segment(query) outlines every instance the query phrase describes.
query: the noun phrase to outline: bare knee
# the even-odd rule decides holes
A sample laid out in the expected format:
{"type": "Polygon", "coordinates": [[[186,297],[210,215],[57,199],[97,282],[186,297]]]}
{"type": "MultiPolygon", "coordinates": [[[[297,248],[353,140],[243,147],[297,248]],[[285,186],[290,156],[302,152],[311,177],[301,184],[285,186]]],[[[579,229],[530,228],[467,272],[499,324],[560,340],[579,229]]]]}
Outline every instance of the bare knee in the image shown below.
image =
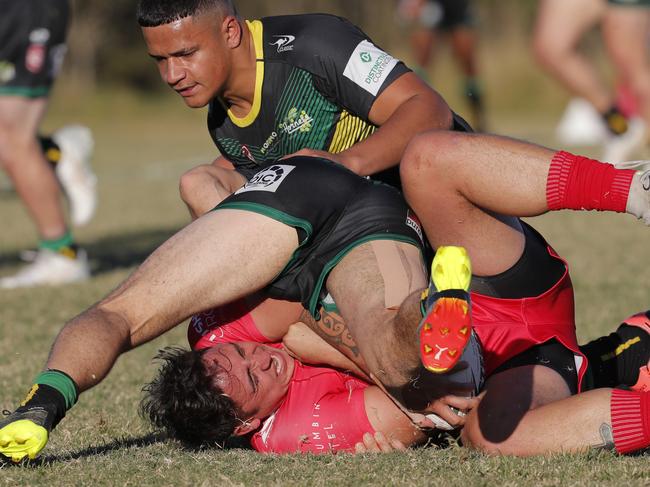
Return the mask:
{"type": "Polygon", "coordinates": [[[205,164],[201,166],[198,166],[184,173],[180,178],[179,187],[180,196],[185,203],[191,206],[194,197],[206,184],[211,179],[205,164]]]}
{"type": "Polygon", "coordinates": [[[32,158],[26,156],[32,149],[31,144],[36,144],[34,137],[30,134],[7,125],[0,122],[0,165],[10,174],[14,173],[22,165],[29,164],[32,158]]]}
{"type": "Polygon", "coordinates": [[[531,50],[534,58],[539,65],[547,67],[549,63],[549,59],[552,59],[551,53],[549,51],[549,47],[546,42],[546,39],[542,36],[535,36],[531,45],[531,50]]]}
{"type": "Polygon", "coordinates": [[[546,34],[536,34],[533,39],[531,49],[533,55],[538,64],[551,71],[562,67],[567,57],[569,57],[573,48],[572,44],[567,40],[556,36],[552,37],[546,34]]]}
{"type": "Polygon", "coordinates": [[[516,449],[518,438],[516,431],[522,420],[530,409],[534,406],[530,391],[532,386],[521,386],[533,380],[523,375],[515,375],[511,370],[496,376],[497,382],[493,390],[488,389],[480,404],[467,415],[461,438],[464,446],[487,454],[500,455],[508,455],[517,454],[516,449]],[[516,378],[520,380],[520,388],[514,388],[514,394],[506,399],[503,391],[508,391],[507,382],[516,378]]]}
{"type": "MultiPolygon", "coordinates": [[[[488,438],[489,434],[483,430],[479,420],[479,415],[473,411],[467,418],[464,426],[461,432],[461,441],[463,446],[489,455],[517,455],[516,451],[512,449],[507,439],[501,441],[491,437],[488,438]]],[[[495,423],[500,420],[494,419],[495,423]]]]}
{"type": "Polygon", "coordinates": [[[471,134],[449,131],[432,131],[414,137],[408,145],[400,165],[400,175],[405,186],[426,183],[429,189],[443,186],[443,181],[450,173],[458,168],[458,164],[462,163],[462,158],[458,151],[462,148],[462,144],[471,134]]]}

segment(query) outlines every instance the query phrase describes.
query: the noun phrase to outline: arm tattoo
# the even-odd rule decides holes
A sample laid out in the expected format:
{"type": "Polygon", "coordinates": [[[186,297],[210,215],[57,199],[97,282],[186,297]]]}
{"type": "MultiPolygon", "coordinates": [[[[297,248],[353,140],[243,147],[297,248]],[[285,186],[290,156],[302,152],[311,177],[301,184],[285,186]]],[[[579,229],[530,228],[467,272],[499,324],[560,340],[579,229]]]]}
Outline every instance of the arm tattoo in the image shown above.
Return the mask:
{"type": "Polygon", "coordinates": [[[329,312],[321,307],[321,319],[316,321],[307,310],[303,310],[300,319],[304,323],[306,324],[322,338],[334,347],[349,357],[359,357],[360,354],[356,343],[351,335],[347,326],[341,316],[335,312],[329,312]]]}
{"type": "Polygon", "coordinates": [[[594,445],[595,448],[600,449],[609,450],[613,450],[615,446],[613,437],[612,428],[608,423],[602,423],[599,429],[599,433],[602,440],[601,444],[594,445]]]}

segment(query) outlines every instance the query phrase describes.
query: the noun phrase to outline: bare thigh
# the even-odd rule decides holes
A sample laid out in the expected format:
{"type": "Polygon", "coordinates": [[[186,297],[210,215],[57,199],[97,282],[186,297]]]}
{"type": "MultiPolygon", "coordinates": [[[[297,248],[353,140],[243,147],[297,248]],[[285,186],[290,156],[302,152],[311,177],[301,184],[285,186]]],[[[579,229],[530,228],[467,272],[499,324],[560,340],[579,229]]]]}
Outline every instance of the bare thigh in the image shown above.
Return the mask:
{"type": "Polygon", "coordinates": [[[47,98],[28,99],[21,97],[0,96],[0,154],[3,154],[3,147],[6,147],[9,152],[8,156],[10,156],[12,151],[9,147],[21,146],[33,140],[46,110],[47,104],[47,98]]]}
{"type": "Polygon", "coordinates": [[[568,50],[574,47],[586,31],[597,23],[605,12],[606,5],[604,0],[540,0],[535,31],[535,42],[547,45],[555,52],[568,50]]]}

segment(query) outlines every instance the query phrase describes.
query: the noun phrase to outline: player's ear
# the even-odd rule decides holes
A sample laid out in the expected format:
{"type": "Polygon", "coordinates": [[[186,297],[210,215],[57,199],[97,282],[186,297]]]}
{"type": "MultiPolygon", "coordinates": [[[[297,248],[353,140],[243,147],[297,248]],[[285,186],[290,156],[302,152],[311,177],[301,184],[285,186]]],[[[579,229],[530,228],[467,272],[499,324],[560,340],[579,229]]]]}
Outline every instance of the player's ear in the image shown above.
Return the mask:
{"type": "Polygon", "coordinates": [[[260,427],[261,423],[260,418],[251,418],[242,422],[236,426],[233,432],[234,436],[242,436],[256,430],[260,427]]]}
{"type": "Polygon", "coordinates": [[[222,23],[222,32],[224,33],[228,47],[232,49],[237,47],[241,44],[243,31],[240,21],[235,17],[231,15],[224,16],[222,23]]]}

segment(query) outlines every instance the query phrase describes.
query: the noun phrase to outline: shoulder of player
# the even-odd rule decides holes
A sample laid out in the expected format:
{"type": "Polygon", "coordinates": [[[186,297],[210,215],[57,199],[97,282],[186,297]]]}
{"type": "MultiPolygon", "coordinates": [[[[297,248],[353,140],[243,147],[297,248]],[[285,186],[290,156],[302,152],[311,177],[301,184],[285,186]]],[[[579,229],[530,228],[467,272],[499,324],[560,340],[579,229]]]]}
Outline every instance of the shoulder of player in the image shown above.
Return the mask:
{"type": "Polygon", "coordinates": [[[271,62],[275,61],[292,63],[302,67],[311,63],[315,57],[327,56],[329,49],[334,54],[340,54],[341,49],[352,51],[360,41],[369,37],[356,26],[344,18],[328,14],[302,14],[300,15],[278,16],[262,18],[264,50],[265,60],[271,62]]]}

